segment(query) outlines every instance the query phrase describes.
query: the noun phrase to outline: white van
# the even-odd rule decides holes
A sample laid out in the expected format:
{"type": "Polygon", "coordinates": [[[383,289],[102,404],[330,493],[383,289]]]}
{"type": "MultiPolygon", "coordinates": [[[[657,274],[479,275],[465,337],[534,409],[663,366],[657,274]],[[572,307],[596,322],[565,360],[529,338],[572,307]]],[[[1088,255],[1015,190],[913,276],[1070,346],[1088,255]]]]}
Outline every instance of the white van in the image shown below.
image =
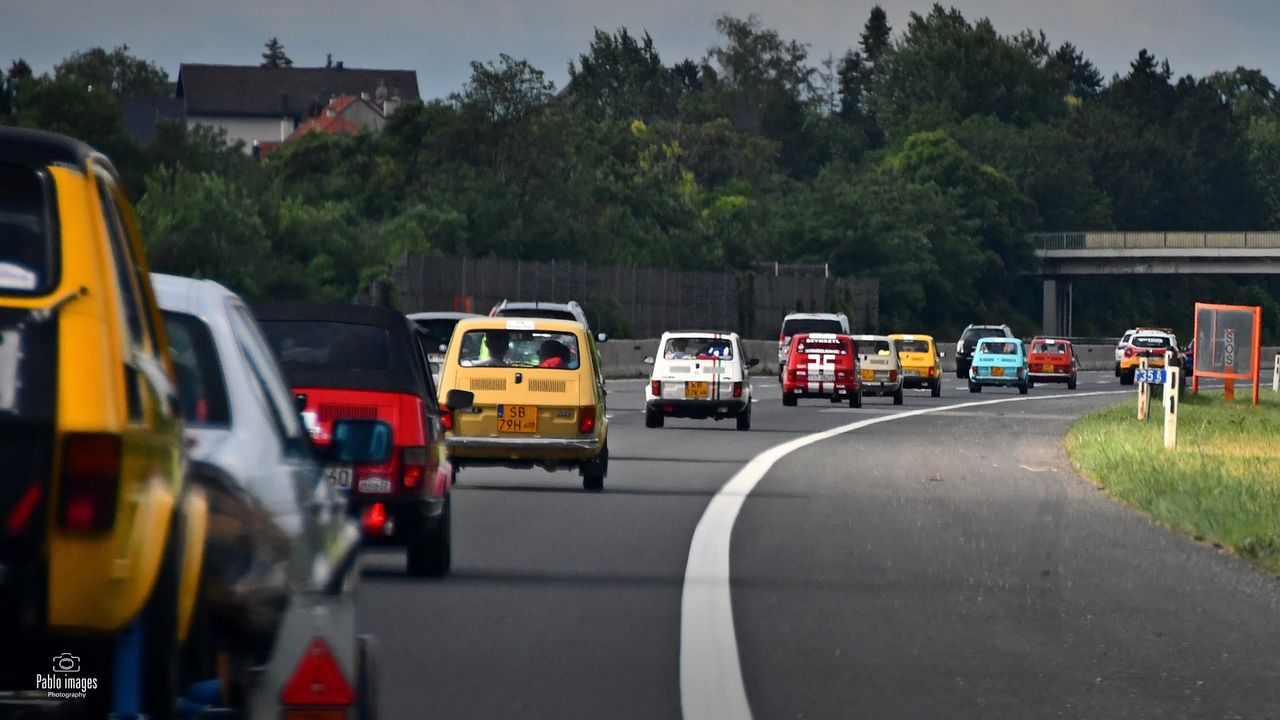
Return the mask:
{"type": "Polygon", "coordinates": [[[787,354],[791,339],[795,334],[810,333],[825,333],[841,335],[847,335],[851,332],[847,315],[840,313],[810,313],[796,312],[785,315],[780,331],[778,343],[778,370],[779,382],[782,383],[782,375],[787,364],[787,354]]]}
{"type": "Polygon", "coordinates": [[[902,405],[904,399],[901,367],[896,341],[887,336],[875,335],[853,335],[852,339],[860,361],[862,394],[866,396],[892,396],[894,405],[902,405]]]}
{"type": "Polygon", "coordinates": [[[646,390],[646,428],[662,428],[667,417],[721,420],[734,417],[738,430],[750,430],[752,397],[749,369],[759,364],[759,359],[745,357],[741,340],[736,333],[705,331],[665,332],[659,342],[656,356],[645,357],[645,362],[654,366],[646,390]]]}

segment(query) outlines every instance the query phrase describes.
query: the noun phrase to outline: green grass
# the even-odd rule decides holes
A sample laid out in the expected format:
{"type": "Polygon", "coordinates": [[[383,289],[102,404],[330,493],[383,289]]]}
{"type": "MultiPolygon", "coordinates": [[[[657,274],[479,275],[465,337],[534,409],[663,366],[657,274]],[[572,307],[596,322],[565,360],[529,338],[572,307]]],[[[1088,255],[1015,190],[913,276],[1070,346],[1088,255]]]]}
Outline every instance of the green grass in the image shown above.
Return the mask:
{"type": "Polygon", "coordinates": [[[1167,452],[1163,446],[1163,408],[1156,393],[1150,420],[1145,425],[1136,421],[1137,399],[1089,414],[1075,423],[1065,441],[1072,462],[1094,483],[1113,496],[1132,505],[1165,524],[1218,547],[1227,548],[1275,573],[1280,573],[1280,398],[1267,386],[1261,394],[1259,407],[1250,406],[1248,386],[1237,389],[1235,403],[1224,403],[1220,393],[1194,396],[1188,392],[1179,410],[1178,448],[1167,452]]]}

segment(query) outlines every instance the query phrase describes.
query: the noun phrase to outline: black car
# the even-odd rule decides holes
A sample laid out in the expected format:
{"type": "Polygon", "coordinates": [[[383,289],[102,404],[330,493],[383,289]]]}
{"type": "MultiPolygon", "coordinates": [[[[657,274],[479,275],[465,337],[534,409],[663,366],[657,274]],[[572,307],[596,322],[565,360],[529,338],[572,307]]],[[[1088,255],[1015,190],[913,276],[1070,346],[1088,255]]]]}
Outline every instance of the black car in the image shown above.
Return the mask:
{"type": "Polygon", "coordinates": [[[986,325],[970,324],[964,330],[961,337],[956,346],[956,378],[961,379],[967,379],[974,351],[978,340],[985,337],[1015,337],[1009,325],[986,325]]]}

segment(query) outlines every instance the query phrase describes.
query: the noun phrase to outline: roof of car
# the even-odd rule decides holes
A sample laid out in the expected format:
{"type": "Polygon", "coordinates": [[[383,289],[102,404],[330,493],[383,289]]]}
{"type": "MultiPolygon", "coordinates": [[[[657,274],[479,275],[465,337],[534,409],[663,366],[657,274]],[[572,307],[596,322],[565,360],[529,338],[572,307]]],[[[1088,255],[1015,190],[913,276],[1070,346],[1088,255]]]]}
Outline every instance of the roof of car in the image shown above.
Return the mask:
{"type": "Polygon", "coordinates": [[[574,321],[552,318],[498,317],[485,316],[481,317],[463,319],[458,323],[456,331],[508,329],[518,330],[523,329],[532,329],[544,331],[569,332],[581,332],[586,331],[582,324],[574,321]],[[527,327],[531,324],[532,328],[527,327]]]}
{"type": "Polygon", "coordinates": [[[850,337],[855,340],[892,340],[891,336],[881,335],[876,335],[864,334],[856,335],[850,335],[850,337]]]}
{"type": "Polygon", "coordinates": [[[838,319],[848,317],[843,313],[822,313],[800,312],[788,313],[784,318],[784,321],[791,319],[838,319]]]}
{"type": "MultiPolygon", "coordinates": [[[[0,128],[0,156],[8,162],[31,166],[42,166],[59,163],[83,168],[88,159],[97,155],[93,148],[81,141],[62,135],[45,131],[5,126],[0,128]]],[[[101,162],[106,160],[99,155],[95,162],[101,162]]]]}
{"type": "Polygon", "coordinates": [[[663,337],[707,337],[711,336],[730,337],[736,337],[737,333],[729,331],[715,330],[703,330],[694,329],[690,330],[667,331],[663,333],[663,337]]]}
{"type": "Polygon", "coordinates": [[[893,339],[918,340],[933,340],[932,335],[917,333],[894,333],[888,336],[893,339]]]}
{"type": "Polygon", "coordinates": [[[446,311],[430,311],[426,312],[411,313],[406,316],[410,319],[415,321],[424,320],[436,320],[440,319],[455,320],[478,317],[485,317],[477,313],[446,311]]]}
{"type": "Polygon", "coordinates": [[[1021,345],[1023,341],[1019,338],[1007,336],[986,336],[978,338],[977,342],[982,343],[987,341],[1002,342],[1015,342],[1021,345]]]}
{"type": "Polygon", "coordinates": [[[254,313],[261,320],[327,321],[380,326],[390,328],[402,328],[406,326],[407,317],[390,308],[379,306],[358,305],[345,303],[335,303],[300,301],[267,301],[252,304],[254,313]]]}
{"type": "Polygon", "coordinates": [[[201,312],[205,303],[216,303],[229,296],[235,296],[232,291],[212,280],[191,278],[152,272],[150,278],[161,310],[182,311],[194,313],[201,312]]]}
{"type": "Polygon", "coordinates": [[[1036,336],[1031,341],[1032,343],[1059,344],[1071,345],[1071,341],[1060,337],[1052,336],[1036,336]]]}

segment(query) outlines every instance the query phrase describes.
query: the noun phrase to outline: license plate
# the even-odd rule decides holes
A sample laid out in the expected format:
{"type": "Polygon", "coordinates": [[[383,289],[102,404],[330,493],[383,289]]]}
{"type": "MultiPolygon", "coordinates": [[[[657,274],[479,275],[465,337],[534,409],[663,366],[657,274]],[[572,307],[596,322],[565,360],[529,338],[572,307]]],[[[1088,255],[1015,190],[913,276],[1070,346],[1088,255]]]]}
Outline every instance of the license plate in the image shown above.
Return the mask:
{"type": "Polygon", "coordinates": [[[505,405],[499,404],[497,408],[497,428],[498,432],[517,433],[537,433],[537,407],[526,405],[505,405]]]}
{"type": "Polygon", "coordinates": [[[918,377],[920,373],[918,370],[909,370],[911,369],[903,371],[904,376],[913,377],[918,377]]]}
{"type": "Polygon", "coordinates": [[[348,489],[351,485],[353,474],[353,469],[351,465],[327,465],[324,470],[324,479],[333,487],[348,489]]]}
{"type": "Polygon", "coordinates": [[[1004,367],[993,367],[990,373],[994,376],[1004,376],[1004,367]]]}
{"type": "Polygon", "coordinates": [[[707,381],[691,381],[686,383],[685,394],[685,399],[708,399],[710,395],[710,383],[707,381]]]}
{"type": "Polygon", "coordinates": [[[875,376],[875,372],[872,370],[861,370],[861,376],[863,380],[870,381],[874,380],[875,376]]]}
{"type": "Polygon", "coordinates": [[[835,378],[834,374],[819,374],[815,375],[810,375],[809,378],[810,381],[822,382],[834,382],[835,378]]]}
{"type": "Polygon", "coordinates": [[[357,485],[358,491],[362,493],[387,493],[391,492],[391,482],[389,479],[377,477],[372,477],[368,478],[362,478],[357,485]]]}
{"type": "Polygon", "coordinates": [[[1042,372],[1048,373],[1053,372],[1053,364],[1042,364],[1042,372]]]}

